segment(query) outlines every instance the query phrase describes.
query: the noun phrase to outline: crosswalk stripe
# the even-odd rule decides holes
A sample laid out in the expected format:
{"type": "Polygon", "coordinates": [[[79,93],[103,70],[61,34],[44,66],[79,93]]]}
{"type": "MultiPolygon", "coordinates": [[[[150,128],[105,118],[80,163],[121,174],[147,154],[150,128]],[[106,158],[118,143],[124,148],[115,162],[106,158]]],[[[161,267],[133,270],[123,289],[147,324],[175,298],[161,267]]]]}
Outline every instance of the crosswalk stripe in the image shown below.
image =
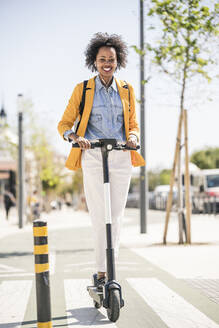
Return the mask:
{"type": "Polygon", "coordinates": [[[17,328],[21,327],[22,320],[23,320],[31,289],[32,285],[32,280],[14,280],[12,281],[3,281],[0,285],[0,326],[7,325],[7,327],[12,327],[17,328]]]}
{"type": "MultiPolygon", "coordinates": [[[[24,272],[24,270],[22,269],[18,269],[13,267],[0,264],[0,278],[11,277],[31,277],[35,276],[35,273],[28,272],[24,272]]],[[[49,254],[49,269],[50,275],[54,275],[55,274],[56,258],[56,253],[55,251],[51,251],[49,254]]],[[[34,270],[34,267],[32,267],[32,270],[34,270]]]]}
{"type": "Polygon", "coordinates": [[[217,324],[180,296],[163,284],[162,282],[155,278],[128,278],[127,281],[141,296],[144,300],[163,321],[170,328],[174,328],[178,327],[183,328],[219,328],[219,325],[217,324]]]}
{"type": "Polygon", "coordinates": [[[87,279],[68,279],[64,281],[65,295],[66,303],[67,319],[69,327],[71,327],[73,323],[77,325],[77,328],[81,328],[83,327],[92,325],[93,328],[97,327],[100,328],[106,328],[106,323],[108,328],[116,328],[116,325],[114,323],[110,323],[106,315],[106,311],[102,308],[98,310],[94,308],[93,302],[87,291],[87,286],[91,285],[91,280],[87,279]]]}
{"type": "Polygon", "coordinates": [[[50,275],[54,275],[55,271],[56,259],[56,252],[54,251],[50,251],[49,256],[49,267],[50,275]]]}
{"type": "Polygon", "coordinates": [[[3,274],[8,273],[15,272],[13,273],[17,272],[15,273],[20,272],[24,272],[24,270],[22,269],[20,269],[16,267],[8,266],[9,265],[0,264],[0,274],[3,273],[3,274]]]}
{"type": "Polygon", "coordinates": [[[203,279],[219,279],[218,270],[218,265],[215,264],[215,258],[217,258],[219,250],[219,246],[212,247],[209,253],[209,245],[203,245],[201,249],[202,249],[202,256],[197,256],[197,250],[200,249],[200,245],[189,247],[180,247],[178,245],[174,246],[168,247],[159,246],[147,248],[131,248],[131,251],[139,256],[172,275],[176,278],[181,279],[199,279],[200,277],[203,279]],[[206,266],[202,264],[208,261],[208,265],[206,266]],[[168,260],[171,258],[171,261],[168,260]]]}

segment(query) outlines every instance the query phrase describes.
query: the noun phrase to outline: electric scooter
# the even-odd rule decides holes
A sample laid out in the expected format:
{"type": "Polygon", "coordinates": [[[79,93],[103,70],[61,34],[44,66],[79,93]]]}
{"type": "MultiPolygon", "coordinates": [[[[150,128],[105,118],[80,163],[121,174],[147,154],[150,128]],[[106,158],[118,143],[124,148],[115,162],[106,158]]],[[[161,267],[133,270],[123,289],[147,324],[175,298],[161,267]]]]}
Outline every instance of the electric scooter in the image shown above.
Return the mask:
{"type": "MultiPolygon", "coordinates": [[[[104,192],[105,213],[106,231],[106,235],[107,247],[106,251],[107,267],[107,283],[103,286],[103,291],[99,291],[97,287],[97,274],[93,274],[93,285],[86,287],[89,293],[93,300],[94,305],[98,310],[102,305],[107,311],[107,315],[110,321],[115,322],[118,320],[120,314],[120,310],[124,305],[124,301],[122,297],[122,292],[120,284],[116,280],[115,267],[114,250],[112,246],[112,239],[111,226],[112,222],[111,215],[110,187],[109,175],[108,162],[108,156],[110,151],[115,150],[136,150],[140,148],[138,145],[137,148],[130,148],[123,144],[118,144],[116,139],[99,139],[100,141],[91,143],[91,149],[97,148],[97,147],[101,148],[103,168],[104,192]]],[[[74,147],[78,147],[80,146],[76,143],[71,145],[74,147]]]]}

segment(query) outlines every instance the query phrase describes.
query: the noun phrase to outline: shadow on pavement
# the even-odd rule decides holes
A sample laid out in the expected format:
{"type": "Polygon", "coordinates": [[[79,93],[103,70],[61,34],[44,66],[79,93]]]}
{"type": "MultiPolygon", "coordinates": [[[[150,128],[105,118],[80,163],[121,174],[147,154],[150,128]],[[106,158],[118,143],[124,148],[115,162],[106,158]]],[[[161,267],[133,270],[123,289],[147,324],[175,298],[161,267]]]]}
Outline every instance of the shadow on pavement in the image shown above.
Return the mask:
{"type": "Polygon", "coordinates": [[[33,254],[33,252],[12,252],[8,253],[4,252],[5,253],[0,253],[0,258],[16,257],[17,256],[32,256],[33,254]]]}
{"type": "Polygon", "coordinates": [[[74,322],[67,325],[69,326],[75,326],[80,325],[89,326],[96,325],[94,326],[100,325],[109,324],[109,321],[101,312],[94,308],[88,307],[84,307],[86,308],[80,308],[68,310],[66,311],[72,315],[66,317],[69,319],[76,319],[77,321],[78,322],[74,322]]]}
{"type": "MultiPolygon", "coordinates": [[[[59,317],[53,317],[52,319],[53,327],[67,327],[80,325],[89,326],[95,325],[96,326],[100,325],[109,324],[109,321],[101,312],[94,308],[88,307],[84,307],[86,308],[80,308],[68,310],[67,311],[70,315],[59,317]],[[55,321],[60,320],[68,320],[74,319],[78,321],[75,322],[62,324],[55,323],[55,321]]],[[[0,328],[11,328],[19,326],[34,325],[32,328],[36,328],[37,322],[37,320],[33,320],[29,321],[25,321],[21,323],[19,322],[6,323],[0,324],[0,328]]]]}
{"type": "MultiPolygon", "coordinates": [[[[188,246],[192,247],[193,246],[204,246],[219,245],[219,242],[215,241],[216,242],[192,242],[191,244],[183,243],[185,244],[180,244],[177,242],[167,242],[166,244],[159,242],[161,243],[152,243],[146,246],[147,248],[154,247],[158,247],[162,246],[166,247],[171,246],[179,246],[183,247],[188,246]]],[[[141,248],[140,246],[139,248],[141,248]]]]}
{"type": "MultiPolygon", "coordinates": [[[[33,252],[3,252],[0,253],[0,258],[6,258],[20,256],[33,256],[33,252]]],[[[93,249],[91,248],[87,249],[74,249],[60,250],[56,250],[56,254],[65,254],[69,253],[71,254],[85,252],[93,252],[93,249]]]]}

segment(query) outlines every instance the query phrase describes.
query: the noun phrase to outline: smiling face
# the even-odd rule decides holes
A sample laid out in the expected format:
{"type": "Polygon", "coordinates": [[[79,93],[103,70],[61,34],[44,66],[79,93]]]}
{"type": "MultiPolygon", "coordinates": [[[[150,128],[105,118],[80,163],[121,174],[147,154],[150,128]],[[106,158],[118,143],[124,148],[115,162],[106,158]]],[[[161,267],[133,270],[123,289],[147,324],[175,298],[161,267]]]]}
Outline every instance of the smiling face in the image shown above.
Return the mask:
{"type": "Polygon", "coordinates": [[[109,47],[105,46],[100,48],[97,54],[95,63],[96,65],[97,70],[106,83],[110,81],[116,69],[117,65],[117,57],[115,49],[113,47],[109,47]]]}

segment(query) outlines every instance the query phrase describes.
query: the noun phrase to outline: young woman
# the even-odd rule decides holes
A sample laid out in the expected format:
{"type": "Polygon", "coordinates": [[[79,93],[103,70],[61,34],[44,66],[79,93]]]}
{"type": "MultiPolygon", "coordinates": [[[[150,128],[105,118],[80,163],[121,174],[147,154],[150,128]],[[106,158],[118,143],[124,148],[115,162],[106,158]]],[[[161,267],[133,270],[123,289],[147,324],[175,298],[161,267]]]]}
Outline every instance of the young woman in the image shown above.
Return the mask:
{"type": "MultiPolygon", "coordinates": [[[[93,72],[99,73],[88,81],[87,86],[84,110],[76,133],[71,130],[73,125],[78,118],[79,114],[79,107],[81,102],[83,91],[83,82],[78,84],[75,88],[63,115],[61,120],[58,125],[58,130],[61,136],[66,140],[70,139],[79,144],[80,149],[72,148],[65,166],[72,170],[76,170],[82,166],[84,188],[87,205],[92,222],[95,245],[96,262],[98,277],[98,283],[100,287],[105,283],[106,267],[105,259],[106,247],[105,225],[104,214],[102,157],[100,149],[90,149],[90,142],[99,139],[116,139],[130,147],[136,147],[139,139],[139,127],[136,119],[135,102],[135,96],[132,86],[124,81],[116,79],[114,75],[117,69],[125,68],[127,60],[127,47],[119,35],[114,34],[109,36],[107,33],[96,33],[88,45],[85,53],[86,61],[86,66],[93,72]]],[[[112,216],[112,240],[116,258],[118,254],[119,241],[121,221],[126,203],[130,182],[132,166],[141,166],[145,165],[144,159],[135,151],[118,151],[114,150],[109,153],[109,169],[112,216]]]]}

